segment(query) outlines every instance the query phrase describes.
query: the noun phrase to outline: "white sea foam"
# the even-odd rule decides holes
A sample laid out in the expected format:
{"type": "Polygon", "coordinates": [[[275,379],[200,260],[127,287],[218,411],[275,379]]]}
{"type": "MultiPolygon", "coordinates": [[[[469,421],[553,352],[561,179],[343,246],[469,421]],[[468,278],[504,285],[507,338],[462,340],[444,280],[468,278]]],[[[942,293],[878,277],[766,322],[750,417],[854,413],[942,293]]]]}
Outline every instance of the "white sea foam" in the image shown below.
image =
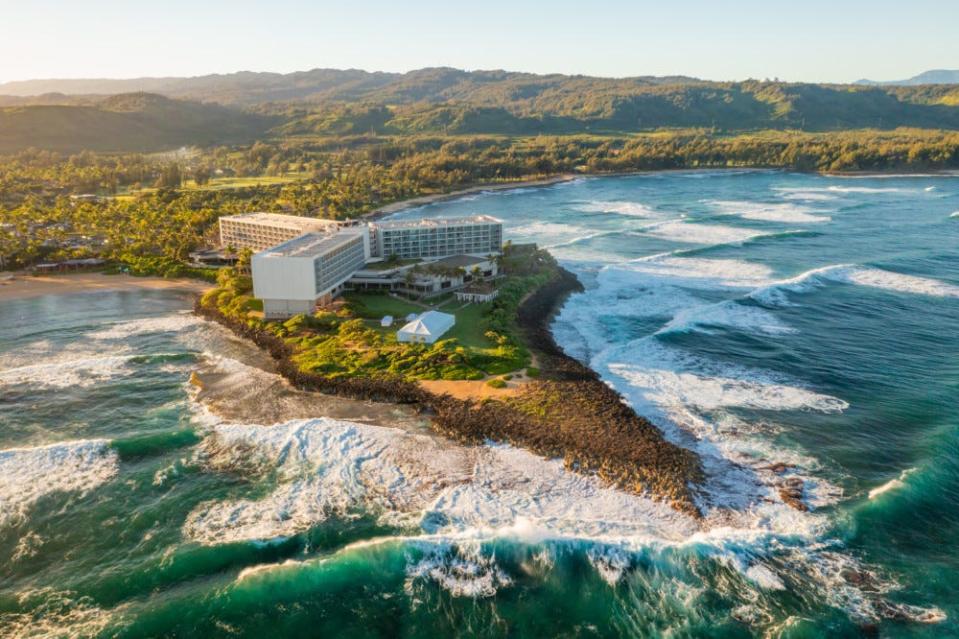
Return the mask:
{"type": "Polygon", "coordinates": [[[588,203],[579,205],[575,207],[578,211],[586,212],[618,214],[632,217],[647,218],[652,218],[658,216],[657,212],[651,208],[643,204],[637,202],[621,201],[593,201],[588,203]]]}
{"type": "Polygon", "coordinates": [[[664,326],[657,333],[694,331],[709,332],[708,327],[715,326],[732,328],[742,331],[772,335],[794,334],[797,330],[785,324],[772,313],[762,308],[746,305],[734,300],[727,300],[719,303],[703,306],[698,306],[681,310],[664,326]]]}
{"type": "Polygon", "coordinates": [[[867,497],[871,500],[888,492],[904,488],[906,479],[918,469],[914,468],[910,468],[901,472],[899,476],[877,487],[870,490],[867,497]]]}
{"type": "Polygon", "coordinates": [[[135,335],[168,332],[178,332],[205,324],[202,320],[191,312],[187,311],[180,313],[120,322],[112,324],[102,329],[87,334],[87,337],[100,340],[106,340],[125,339],[135,335]]]}
{"type": "Polygon", "coordinates": [[[775,574],[771,569],[761,564],[754,564],[744,571],[745,576],[753,582],[768,590],[785,590],[785,585],[780,577],[775,574]]]}
{"type": "Polygon", "coordinates": [[[789,304],[784,293],[804,293],[821,286],[828,281],[852,284],[895,292],[953,298],[959,297],[959,287],[936,279],[909,275],[878,269],[846,264],[836,264],[809,270],[794,277],[779,281],[753,291],[749,297],[769,306],[780,306],[789,304]]]}
{"type": "Polygon", "coordinates": [[[936,279],[908,275],[879,269],[861,268],[835,274],[845,281],[862,286],[872,287],[897,292],[918,294],[936,297],[959,297],[959,287],[936,279]]]}
{"type": "Polygon", "coordinates": [[[577,225],[551,222],[533,222],[523,225],[509,228],[510,236],[521,242],[535,242],[543,246],[553,246],[578,240],[587,235],[595,234],[597,230],[577,225]]]}
{"type": "Polygon", "coordinates": [[[48,388],[88,387],[130,372],[128,365],[133,355],[80,356],[47,359],[42,363],[12,368],[0,371],[0,387],[27,384],[48,388]]]}
{"type": "Polygon", "coordinates": [[[847,193],[870,194],[910,193],[915,191],[912,189],[907,189],[891,187],[862,187],[840,186],[833,185],[826,188],[829,192],[847,193]]]}
{"type": "Polygon", "coordinates": [[[344,515],[356,506],[378,510],[391,521],[418,522],[426,531],[469,537],[504,535],[533,539],[555,537],[682,539],[696,530],[696,524],[663,504],[602,486],[597,480],[567,471],[559,460],[551,461],[508,446],[461,447],[399,430],[321,418],[295,421],[269,426],[221,424],[213,428],[218,455],[237,455],[237,463],[250,460],[251,450],[269,466],[278,468],[281,482],[274,492],[261,499],[203,503],[193,511],[184,525],[184,535],[207,545],[242,540],[273,540],[301,532],[332,515],[344,515]]]}
{"type": "Polygon", "coordinates": [[[643,234],[674,242],[711,245],[741,243],[761,236],[772,235],[768,232],[747,228],[686,222],[682,221],[670,221],[665,223],[649,227],[643,231],[643,234]]]}
{"type": "Polygon", "coordinates": [[[14,448],[0,451],[0,527],[26,515],[31,506],[44,496],[59,492],[74,492],[85,493],[112,479],[118,471],[118,459],[107,440],[82,440],[29,448],[14,448]]]}
{"type": "Polygon", "coordinates": [[[741,217],[745,219],[790,223],[820,223],[832,221],[830,216],[816,214],[821,212],[807,207],[781,203],[777,204],[743,201],[710,201],[712,206],[722,213],[741,217]]]}
{"type": "Polygon", "coordinates": [[[584,360],[622,339],[622,328],[614,322],[597,322],[597,318],[606,319],[621,318],[625,321],[640,317],[673,317],[663,330],[680,330],[713,324],[766,333],[785,333],[791,330],[766,310],[730,304],[719,305],[700,298],[695,291],[737,291],[758,288],[773,281],[771,269],[761,264],[737,260],[678,257],[668,253],[648,257],[626,263],[607,265],[596,273],[595,284],[586,295],[588,302],[576,298],[562,308],[554,325],[558,342],[573,356],[584,360]]]}
{"type": "Polygon", "coordinates": [[[632,389],[641,393],[645,400],[657,406],[669,408],[692,407],[706,411],[730,407],[740,407],[761,410],[791,410],[808,409],[826,412],[843,411],[849,405],[841,400],[780,381],[772,374],[704,358],[679,349],[666,346],[654,337],[640,339],[606,353],[600,360],[609,371],[625,380],[632,389]]]}
{"type": "Polygon", "coordinates": [[[623,548],[615,546],[594,545],[588,552],[587,556],[590,562],[605,582],[611,586],[614,586],[621,581],[627,570],[632,566],[632,555],[623,548]]]}
{"type": "Polygon", "coordinates": [[[804,189],[774,188],[773,190],[779,193],[779,197],[786,200],[792,200],[812,202],[826,202],[838,200],[840,196],[819,191],[804,189]]]}
{"type": "Polygon", "coordinates": [[[959,218],[959,211],[958,211],[951,213],[949,217],[952,218],[959,218]]]}
{"type": "Polygon", "coordinates": [[[483,555],[476,544],[418,544],[419,548],[424,552],[424,556],[418,560],[409,562],[406,572],[405,592],[414,598],[419,581],[433,582],[454,596],[475,598],[494,596],[499,589],[512,584],[512,579],[497,565],[494,557],[483,555]]]}
{"type": "Polygon", "coordinates": [[[630,277],[646,280],[655,279],[697,288],[753,288],[769,283],[771,279],[772,269],[762,264],[740,260],[679,257],[667,254],[638,259],[626,265],[610,267],[610,270],[619,269],[627,272],[630,277]]]}
{"type": "Polygon", "coordinates": [[[111,623],[113,616],[112,612],[99,607],[91,597],[79,595],[71,591],[58,591],[50,587],[23,590],[16,593],[17,608],[22,612],[0,612],[0,636],[12,639],[69,639],[101,636],[111,623]]]}

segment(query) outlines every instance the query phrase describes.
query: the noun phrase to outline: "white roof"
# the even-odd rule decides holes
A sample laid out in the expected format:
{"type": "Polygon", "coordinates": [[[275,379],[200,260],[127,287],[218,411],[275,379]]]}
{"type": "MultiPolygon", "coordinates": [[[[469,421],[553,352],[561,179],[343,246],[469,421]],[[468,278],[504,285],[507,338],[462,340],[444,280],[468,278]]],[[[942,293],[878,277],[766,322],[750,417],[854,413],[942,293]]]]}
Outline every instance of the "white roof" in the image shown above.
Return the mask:
{"type": "Polygon", "coordinates": [[[266,212],[252,212],[248,213],[221,217],[220,219],[266,225],[294,230],[307,231],[338,226],[336,221],[323,219],[266,212]]]}
{"type": "Polygon", "coordinates": [[[311,258],[315,256],[324,254],[359,237],[358,233],[348,230],[344,230],[334,234],[314,233],[306,233],[261,252],[260,255],[271,257],[304,257],[311,258]]]}
{"type": "Polygon", "coordinates": [[[428,336],[443,334],[455,322],[455,316],[449,314],[431,310],[422,314],[416,319],[403,326],[400,331],[408,334],[428,336]]]}
{"type": "Polygon", "coordinates": [[[445,218],[423,218],[385,221],[376,223],[376,226],[385,229],[422,228],[431,228],[485,224],[501,224],[502,221],[494,217],[487,215],[474,215],[476,216],[445,218]]]}

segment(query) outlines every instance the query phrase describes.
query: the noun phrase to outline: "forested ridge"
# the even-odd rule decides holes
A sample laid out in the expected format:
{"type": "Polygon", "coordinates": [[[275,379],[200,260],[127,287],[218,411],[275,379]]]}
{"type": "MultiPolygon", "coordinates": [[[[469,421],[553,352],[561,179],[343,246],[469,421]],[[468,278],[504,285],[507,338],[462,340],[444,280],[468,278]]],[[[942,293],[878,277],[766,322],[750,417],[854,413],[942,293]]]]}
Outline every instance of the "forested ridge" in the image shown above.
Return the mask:
{"type": "Polygon", "coordinates": [[[682,77],[617,79],[436,68],[395,74],[358,71],[318,70],[287,75],[246,73],[192,78],[92,81],[40,81],[0,85],[0,154],[32,147],[72,152],[83,150],[151,152],[192,145],[205,146],[301,136],[360,135],[536,135],[623,134],[682,128],[704,128],[723,133],[768,130],[832,131],[868,128],[890,130],[902,127],[959,130],[959,85],[878,86],[809,84],[772,81],[708,82],[682,77]],[[29,90],[70,88],[105,91],[105,95],[56,93],[24,94],[29,90]],[[115,93],[126,88],[150,93],[115,93]],[[2,95],[4,90],[19,91],[17,95],[2,95]]]}
{"type": "MultiPolygon", "coordinates": [[[[6,266],[23,267],[41,260],[95,255],[172,273],[194,249],[212,243],[218,216],[257,209],[345,220],[402,199],[480,184],[509,182],[560,174],[602,174],[646,170],[714,168],[779,168],[809,172],[959,170],[959,88],[953,85],[866,87],[786,84],[777,82],[707,83],[685,78],[607,80],[595,78],[428,69],[403,75],[332,72],[298,78],[303,92],[322,80],[324,97],[265,103],[240,108],[142,93],[108,96],[43,96],[38,103],[0,108],[0,258],[6,266]]],[[[262,89],[255,74],[245,79],[246,96],[262,89]]],[[[240,92],[227,75],[216,86],[240,92]]]]}

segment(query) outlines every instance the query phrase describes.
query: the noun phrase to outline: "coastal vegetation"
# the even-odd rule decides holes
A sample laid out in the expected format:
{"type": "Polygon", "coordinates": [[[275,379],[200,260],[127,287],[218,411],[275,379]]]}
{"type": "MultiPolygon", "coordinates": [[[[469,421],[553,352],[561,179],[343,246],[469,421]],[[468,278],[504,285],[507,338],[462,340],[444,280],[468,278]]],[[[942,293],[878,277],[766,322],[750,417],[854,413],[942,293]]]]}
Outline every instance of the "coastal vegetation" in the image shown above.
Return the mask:
{"type": "Polygon", "coordinates": [[[300,315],[283,322],[266,322],[256,316],[248,278],[231,269],[222,269],[218,285],[197,301],[197,313],[220,323],[267,351],[277,362],[277,371],[298,388],[364,400],[395,402],[417,406],[441,435],[471,445],[494,441],[524,447],[547,457],[561,459],[569,470],[597,476],[612,486],[665,501],[680,511],[699,516],[693,494],[704,475],[695,454],[666,440],[656,427],[636,413],[591,370],[565,355],[552,339],[548,325],[553,310],[568,293],[581,288],[574,275],[557,266],[547,254],[536,251],[524,260],[513,254],[513,261],[527,264],[530,272],[514,272],[505,283],[515,282],[512,292],[499,296],[485,314],[489,328],[508,326],[509,332],[489,335],[496,348],[506,348],[498,358],[495,352],[482,356],[449,340],[431,345],[395,345],[346,307],[336,312],[322,311],[310,316],[300,315]],[[497,364],[503,367],[485,383],[500,390],[527,365],[533,352],[541,368],[526,367],[528,381],[503,399],[461,399],[431,392],[418,382],[424,379],[472,379],[474,373],[485,377],[497,364]]]}
{"type": "Polygon", "coordinates": [[[185,261],[192,250],[215,243],[217,217],[256,209],[337,219],[360,217],[388,204],[415,196],[442,193],[472,185],[507,183],[563,173],[584,175],[648,170],[757,167],[812,171],[858,171],[959,169],[959,132],[908,129],[816,133],[781,131],[729,134],[697,129],[634,134],[516,137],[492,136],[364,136],[284,140],[237,147],[216,147],[184,155],[110,155],[85,152],[71,155],[35,150],[0,157],[0,255],[8,266],[23,267],[40,260],[95,256],[124,262],[133,256],[185,261]]]}
{"type": "Polygon", "coordinates": [[[556,276],[558,265],[546,251],[514,248],[508,245],[499,261],[505,277],[499,283],[499,295],[493,301],[481,304],[467,304],[445,300],[442,311],[456,315],[456,325],[440,340],[433,344],[402,343],[397,341],[395,327],[383,328],[379,321],[385,314],[401,318],[411,312],[423,312],[422,306],[383,294],[347,294],[345,303],[334,309],[322,309],[311,315],[297,315],[283,322],[263,320],[258,301],[251,296],[252,283],[249,277],[232,268],[220,270],[216,287],[203,296],[201,305],[231,319],[270,333],[283,340],[291,349],[291,360],[301,371],[320,374],[329,378],[352,377],[396,377],[406,380],[476,380],[521,370],[530,364],[530,354],[519,337],[515,319],[523,298],[556,276]]]}

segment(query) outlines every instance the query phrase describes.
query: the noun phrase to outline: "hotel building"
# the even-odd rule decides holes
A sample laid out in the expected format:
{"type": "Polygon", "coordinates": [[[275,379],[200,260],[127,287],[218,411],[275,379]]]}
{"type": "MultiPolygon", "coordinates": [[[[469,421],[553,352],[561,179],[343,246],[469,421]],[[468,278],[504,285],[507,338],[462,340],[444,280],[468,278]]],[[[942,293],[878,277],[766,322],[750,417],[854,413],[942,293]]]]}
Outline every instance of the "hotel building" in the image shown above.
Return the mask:
{"type": "Polygon", "coordinates": [[[272,319],[312,312],[317,303],[326,303],[343,290],[345,284],[359,289],[404,290],[424,297],[462,286],[471,279],[470,275],[443,274],[476,266],[492,277],[496,267],[482,257],[501,252],[502,245],[502,222],[490,215],[459,218],[346,224],[325,220],[267,213],[220,217],[221,245],[255,250],[251,264],[255,297],[263,300],[265,317],[272,319]],[[412,264],[396,267],[383,262],[394,256],[399,259],[432,263],[434,268],[415,273],[412,283],[405,282],[405,272],[412,264]],[[455,265],[442,263],[444,258],[457,261],[455,265]]]}
{"type": "Polygon", "coordinates": [[[481,215],[472,217],[437,219],[424,219],[381,222],[375,224],[375,244],[372,255],[384,258],[395,256],[401,259],[436,259],[459,254],[485,255],[499,253],[502,247],[502,222],[490,216],[481,215]]]}
{"type": "Polygon", "coordinates": [[[335,231],[339,226],[336,221],[264,212],[256,212],[233,216],[219,217],[220,245],[224,248],[230,247],[237,249],[249,248],[255,251],[262,251],[307,233],[327,233],[335,231]]]}
{"type": "Polygon", "coordinates": [[[358,270],[362,268],[369,258],[368,234],[364,227],[351,227],[332,234],[308,233],[256,254],[252,258],[253,294],[262,301],[265,318],[283,318],[302,313],[312,313],[317,303],[326,303],[341,291],[345,282],[358,270]]]}

